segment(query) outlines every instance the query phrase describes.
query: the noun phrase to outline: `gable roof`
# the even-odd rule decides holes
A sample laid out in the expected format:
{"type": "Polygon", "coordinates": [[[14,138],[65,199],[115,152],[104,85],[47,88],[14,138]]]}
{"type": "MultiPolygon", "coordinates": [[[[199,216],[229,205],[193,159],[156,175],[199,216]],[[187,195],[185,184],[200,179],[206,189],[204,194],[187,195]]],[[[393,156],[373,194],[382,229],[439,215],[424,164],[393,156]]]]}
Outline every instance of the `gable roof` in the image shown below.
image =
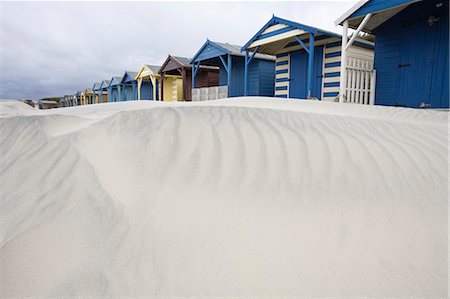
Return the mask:
{"type": "MultiPolygon", "coordinates": [[[[241,51],[250,50],[259,47],[258,52],[275,55],[281,52],[286,52],[289,47],[300,46],[299,39],[305,44],[309,43],[310,34],[314,34],[314,44],[318,45],[330,42],[340,41],[342,36],[339,34],[326,30],[298,23],[273,16],[270,21],[261,28],[256,35],[251,38],[242,48],[241,51]]],[[[363,47],[372,48],[374,47],[374,43],[360,39],[356,39],[355,45],[363,47]]]]}
{"type": "MultiPolygon", "coordinates": [[[[158,71],[160,74],[165,71],[165,69],[170,62],[173,62],[181,68],[191,68],[190,61],[190,59],[185,57],[173,56],[169,54],[168,56],[158,71]]],[[[169,71],[173,69],[171,69],[169,70],[166,70],[169,71]]]]}
{"type": "Polygon", "coordinates": [[[100,89],[101,83],[102,82],[96,82],[98,83],[94,83],[92,90],[94,90],[95,91],[100,89]]]}
{"type": "Polygon", "coordinates": [[[110,85],[110,80],[103,80],[101,83],[99,88],[101,89],[106,88],[110,85]]]}
{"type": "MultiPolygon", "coordinates": [[[[245,56],[245,53],[241,52],[241,46],[236,45],[227,43],[212,41],[208,39],[207,40],[200,49],[194,56],[191,60],[191,62],[195,62],[203,51],[205,49],[209,46],[212,46],[218,49],[222,50],[223,54],[221,54],[217,55],[217,57],[224,54],[229,54],[235,56],[241,56],[241,57],[245,56]]],[[[259,59],[275,61],[275,57],[270,55],[258,53],[255,55],[255,59],[259,59]]]]}
{"type": "Polygon", "coordinates": [[[157,75],[161,66],[152,65],[144,64],[140,69],[136,76],[135,75],[135,79],[137,79],[140,77],[149,76],[147,75],[153,74],[157,75]]]}
{"type": "Polygon", "coordinates": [[[110,84],[107,86],[115,86],[121,84],[122,78],[123,77],[113,76],[110,81],[110,84]]]}
{"type": "Polygon", "coordinates": [[[256,47],[258,42],[261,43],[265,39],[272,38],[278,34],[281,38],[287,38],[307,33],[312,33],[316,35],[320,34],[325,35],[332,37],[336,37],[340,38],[341,36],[333,32],[321,29],[307,25],[291,21],[274,16],[241,48],[241,52],[256,47]]]}
{"type": "Polygon", "coordinates": [[[190,67],[190,63],[191,59],[186,57],[172,56],[175,60],[176,60],[182,65],[185,67],[190,67]]]}
{"type": "Polygon", "coordinates": [[[137,76],[137,72],[129,71],[125,71],[123,76],[122,77],[121,83],[128,82],[135,80],[136,76],[137,76]],[[131,78],[131,80],[127,80],[127,78],[131,78]]]}
{"type": "Polygon", "coordinates": [[[369,13],[374,14],[369,20],[362,30],[366,32],[371,33],[376,28],[411,4],[423,0],[393,0],[389,1],[381,0],[362,0],[357,3],[335,21],[335,25],[341,25],[345,20],[349,20],[349,28],[356,29],[364,17],[369,13]]]}

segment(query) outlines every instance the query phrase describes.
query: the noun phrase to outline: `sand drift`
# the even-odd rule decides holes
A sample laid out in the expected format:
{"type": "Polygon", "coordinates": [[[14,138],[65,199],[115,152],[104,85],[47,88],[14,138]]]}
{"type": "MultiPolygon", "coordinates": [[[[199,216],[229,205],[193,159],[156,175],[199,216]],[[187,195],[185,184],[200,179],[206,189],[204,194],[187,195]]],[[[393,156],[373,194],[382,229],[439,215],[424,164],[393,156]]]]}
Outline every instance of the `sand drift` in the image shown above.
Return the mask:
{"type": "Polygon", "coordinates": [[[1,211],[0,234],[0,297],[25,296],[278,296],[446,296],[448,280],[448,116],[447,112],[303,101],[252,98],[214,101],[209,103],[181,103],[126,102],[40,111],[12,102],[0,103],[0,183],[1,211]]]}

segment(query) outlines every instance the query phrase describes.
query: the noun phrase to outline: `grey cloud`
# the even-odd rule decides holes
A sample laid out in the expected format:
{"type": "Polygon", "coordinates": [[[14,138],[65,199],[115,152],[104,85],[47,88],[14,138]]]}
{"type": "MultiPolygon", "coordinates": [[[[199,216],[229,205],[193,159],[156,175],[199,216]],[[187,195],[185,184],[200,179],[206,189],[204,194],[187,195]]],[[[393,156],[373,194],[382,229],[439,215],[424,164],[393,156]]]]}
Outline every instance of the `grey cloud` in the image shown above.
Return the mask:
{"type": "Polygon", "coordinates": [[[193,56],[207,38],[238,44],[243,44],[257,32],[263,24],[269,20],[272,14],[336,32],[341,32],[333,23],[335,19],[353,5],[357,1],[343,2],[325,2],[311,1],[309,2],[2,2],[1,29],[2,33],[0,98],[29,98],[33,99],[49,96],[59,96],[72,93],[83,88],[92,87],[93,83],[110,78],[114,75],[122,75],[125,70],[137,70],[143,63],[154,64],[161,64],[169,53],[181,56],[193,56]]]}

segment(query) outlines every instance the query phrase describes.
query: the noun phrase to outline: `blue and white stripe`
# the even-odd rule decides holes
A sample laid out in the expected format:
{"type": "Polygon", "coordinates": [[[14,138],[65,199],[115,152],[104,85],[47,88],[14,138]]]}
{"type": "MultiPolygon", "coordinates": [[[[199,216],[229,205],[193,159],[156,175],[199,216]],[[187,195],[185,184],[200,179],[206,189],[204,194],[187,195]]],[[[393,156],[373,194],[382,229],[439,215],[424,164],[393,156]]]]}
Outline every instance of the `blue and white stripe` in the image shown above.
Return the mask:
{"type": "Polygon", "coordinates": [[[287,98],[289,95],[289,89],[290,55],[288,54],[279,54],[276,58],[276,64],[275,87],[275,97],[282,97],[287,98]]]}
{"type": "Polygon", "coordinates": [[[339,93],[340,79],[341,51],[341,47],[340,42],[334,42],[325,45],[324,49],[323,66],[322,94],[322,100],[327,101],[333,101],[337,97],[339,93]]]}

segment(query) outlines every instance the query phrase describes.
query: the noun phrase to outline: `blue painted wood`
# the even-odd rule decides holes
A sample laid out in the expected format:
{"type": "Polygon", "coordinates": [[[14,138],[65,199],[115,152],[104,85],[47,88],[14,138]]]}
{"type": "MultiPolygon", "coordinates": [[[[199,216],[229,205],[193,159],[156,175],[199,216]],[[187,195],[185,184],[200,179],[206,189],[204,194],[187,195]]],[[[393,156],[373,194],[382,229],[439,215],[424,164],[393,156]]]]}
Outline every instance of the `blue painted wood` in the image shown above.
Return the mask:
{"type": "MultiPolygon", "coordinates": [[[[290,75],[289,96],[293,98],[300,98],[305,99],[308,95],[307,83],[308,59],[309,56],[306,51],[302,50],[290,51],[290,75]]],[[[322,74],[323,54],[323,46],[316,46],[314,49],[314,67],[312,71],[313,72],[311,84],[311,96],[321,99],[322,74]]]]}
{"type": "Polygon", "coordinates": [[[397,6],[406,4],[411,3],[418,0],[370,0],[361,7],[356,11],[348,18],[346,19],[352,19],[358,17],[363,16],[369,13],[375,13],[384,10],[396,7],[397,6]]]}
{"type": "Polygon", "coordinates": [[[412,4],[380,26],[375,31],[377,42],[375,46],[375,68],[377,72],[375,99],[375,104],[414,107],[420,107],[422,103],[435,108],[449,108],[448,46],[449,38],[448,2],[443,2],[442,6],[436,7],[436,1],[424,1],[412,4]],[[430,15],[439,19],[435,22],[429,22],[430,15]]]}
{"type": "Polygon", "coordinates": [[[338,62],[325,63],[325,68],[328,68],[341,66],[341,62],[340,61],[338,62]]]}
{"type": "Polygon", "coordinates": [[[340,86],[340,82],[326,82],[325,84],[324,82],[324,87],[338,87],[340,86]]]}
{"type": "Polygon", "coordinates": [[[276,74],[281,74],[288,73],[288,70],[287,69],[283,69],[281,70],[276,70],[276,74]]]}
{"type": "Polygon", "coordinates": [[[207,40],[197,53],[194,56],[191,63],[194,62],[204,61],[205,60],[221,56],[222,55],[226,55],[230,53],[229,51],[223,48],[217,44],[211,41],[207,40]]]}
{"type": "Polygon", "coordinates": [[[245,77],[247,76],[247,95],[273,96],[275,69],[275,62],[263,60],[256,57],[254,53],[248,57],[248,62],[247,75],[245,73],[245,57],[237,55],[225,54],[219,51],[213,52],[208,45],[215,45],[215,42],[207,41],[207,46],[203,45],[200,51],[197,52],[196,57],[191,61],[194,70],[198,64],[219,67],[219,85],[228,85],[228,96],[231,97],[243,96],[245,93],[245,77]],[[209,55],[204,55],[205,51],[209,55]],[[202,60],[204,58],[207,60],[202,60]]]}
{"type": "Polygon", "coordinates": [[[324,97],[334,97],[338,96],[339,92],[325,92],[324,95],[324,97]]]}
{"type": "Polygon", "coordinates": [[[288,62],[286,59],[285,61],[282,61],[276,62],[277,67],[278,66],[283,65],[287,65],[288,63],[288,62]]]}
{"type": "MultiPolygon", "coordinates": [[[[315,42],[318,41],[329,38],[331,37],[328,35],[321,35],[319,36],[315,36],[314,40],[315,42]]],[[[291,42],[284,46],[283,48],[287,48],[298,45],[298,39],[297,42],[291,42]]],[[[309,42],[309,37],[301,40],[304,44],[305,43],[309,42]]],[[[302,46],[303,48],[303,45],[302,46]]]]}
{"type": "MultiPolygon", "coordinates": [[[[309,50],[305,52],[308,52],[308,63],[307,84],[307,97],[310,98],[312,97],[312,86],[313,80],[314,58],[314,37],[313,33],[309,33],[309,50]]],[[[323,56],[323,55],[324,54],[320,55],[323,56]]],[[[322,64],[323,63],[319,64],[322,65],[322,64]]],[[[317,97],[320,98],[320,97],[321,96],[317,97]]]]}
{"type": "Polygon", "coordinates": [[[257,40],[259,40],[273,36],[275,36],[284,33],[294,30],[296,30],[297,29],[290,26],[288,27],[287,27],[280,29],[264,34],[259,35],[256,39],[257,40]]]}
{"type": "Polygon", "coordinates": [[[338,52],[333,52],[327,53],[325,54],[325,58],[329,58],[341,56],[341,51],[336,51],[338,52]]]}
{"type": "Polygon", "coordinates": [[[334,77],[338,77],[340,76],[340,72],[332,72],[328,73],[325,73],[324,76],[325,78],[334,77]]]}
{"type": "Polygon", "coordinates": [[[143,80],[141,85],[141,89],[140,93],[141,97],[141,100],[153,100],[153,86],[150,81],[151,80],[143,80]]]}
{"type": "MultiPolygon", "coordinates": [[[[299,23],[294,22],[274,16],[248,41],[241,49],[242,52],[247,50],[249,45],[259,38],[267,28],[273,25],[280,24],[284,24],[290,26],[291,28],[305,30],[303,31],[310,32],[316,35],[319,31],[317,28],[316,28],[299,23]]],[[[327,32],[325,33],[330,35],[330,36],[334,36],[339,37],[339,35],[332,33],[327,32]]],[[[324,33],[325,32],[320,31],[322,33],[324,33]]]]}

